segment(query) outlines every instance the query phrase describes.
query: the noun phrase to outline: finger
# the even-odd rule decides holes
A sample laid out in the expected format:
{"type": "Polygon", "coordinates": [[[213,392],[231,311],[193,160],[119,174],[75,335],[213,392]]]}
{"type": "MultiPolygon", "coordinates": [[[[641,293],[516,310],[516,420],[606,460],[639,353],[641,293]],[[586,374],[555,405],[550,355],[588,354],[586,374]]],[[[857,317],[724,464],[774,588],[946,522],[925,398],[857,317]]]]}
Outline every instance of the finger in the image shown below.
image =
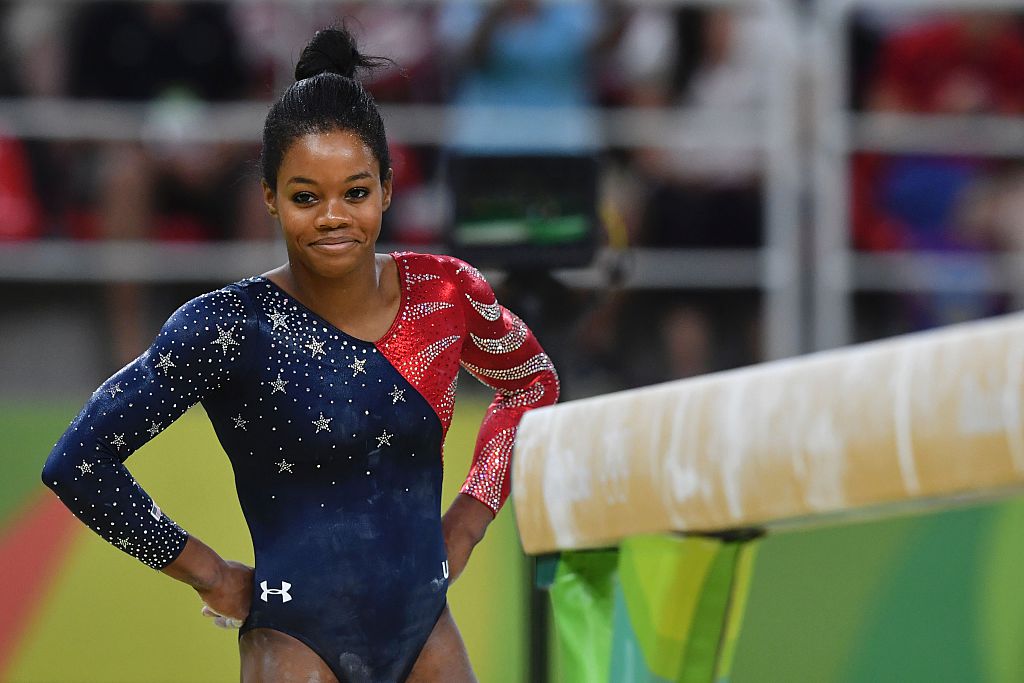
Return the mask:
{"type": "Polygon", "coordinates": [[[215,625],[221,628],[228,629],[237,629],[241,627],[242,621],[234,618],[219,616],[213,620],[215,625]]]}
{"type": "Polygon", "coordinates": [[[221,615],[209,607],[204,605],[202,609],[202,615],[206,617],[217,617],[221,615]]]}

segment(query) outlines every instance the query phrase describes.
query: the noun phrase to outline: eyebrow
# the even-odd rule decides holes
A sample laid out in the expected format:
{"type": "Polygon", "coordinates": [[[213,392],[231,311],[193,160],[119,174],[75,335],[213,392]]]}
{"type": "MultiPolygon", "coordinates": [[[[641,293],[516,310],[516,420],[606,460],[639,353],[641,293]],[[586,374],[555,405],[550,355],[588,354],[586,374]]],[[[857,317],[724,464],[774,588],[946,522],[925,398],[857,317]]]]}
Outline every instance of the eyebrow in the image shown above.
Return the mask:
{"type": "MultiPolygon", "coordinates": [[[[295,176],[288,179],[287,184],[309,184],[313,185],[317,184],[315,180],[300,176],[295,176]]],[[[367,171],[364,171],[347,177],[344,181],[346,183],[362,179],[373,177],[371,173],[367,171]]]]}

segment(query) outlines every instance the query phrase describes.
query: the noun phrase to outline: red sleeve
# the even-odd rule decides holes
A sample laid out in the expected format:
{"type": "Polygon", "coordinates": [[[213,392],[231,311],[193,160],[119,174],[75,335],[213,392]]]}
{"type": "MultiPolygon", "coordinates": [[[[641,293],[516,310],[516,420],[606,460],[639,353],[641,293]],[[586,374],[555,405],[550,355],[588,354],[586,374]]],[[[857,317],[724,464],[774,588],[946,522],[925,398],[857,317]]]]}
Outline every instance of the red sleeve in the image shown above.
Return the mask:
{"type": "Polygon", "coordinates": [[[518,425],[524,413],[530,409],[555,403],[559,394],[559,382],[554,366],[526,325],[514,314],[498,304],[490,286],[476,268],[456,259],[448,259],[448,265],[452,270],[461,296],[467,327],[467,335],[462,348],[460,364],[483,384],[497,390],[484,418],[478,435],[471,468],[460,491],[481,501],[496,514],[509,495],[512,448],[518,425]]]}

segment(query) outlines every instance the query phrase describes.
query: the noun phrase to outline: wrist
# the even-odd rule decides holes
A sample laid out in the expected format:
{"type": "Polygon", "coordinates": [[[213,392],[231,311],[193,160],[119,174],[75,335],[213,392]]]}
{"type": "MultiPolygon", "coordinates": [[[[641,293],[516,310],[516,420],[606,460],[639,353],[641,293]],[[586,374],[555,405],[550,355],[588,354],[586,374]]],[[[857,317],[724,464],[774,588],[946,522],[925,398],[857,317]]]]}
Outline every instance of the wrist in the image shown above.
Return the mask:
{"type": "Polygon", "coordinates": [[[476,499],[466,494],[459,494],[443,517],[442,526],[446,540],[451,540],[466,543],[472,547],[479,543],[483,538],[490,523],[494,517],[492,511],[485,505],[476,499]]]}
{"type": "Polygon", "coordinates": [[[193,536],[189,536],[188,540],[184,549],[176,560],[162,570],[166,574],[189,585],[201,594],[210,593],[221,583],[227,568],[227,564],[217,553],[193,536]]]}
{"type": "Polygon", "coordinates": [[[199,594],[207,594],[213,592],[218,586],[222,585],[226,570],[226,562],[222,559],[218,557],[211,561],[192,577],[192,581],[188,582],[199,594]]]}

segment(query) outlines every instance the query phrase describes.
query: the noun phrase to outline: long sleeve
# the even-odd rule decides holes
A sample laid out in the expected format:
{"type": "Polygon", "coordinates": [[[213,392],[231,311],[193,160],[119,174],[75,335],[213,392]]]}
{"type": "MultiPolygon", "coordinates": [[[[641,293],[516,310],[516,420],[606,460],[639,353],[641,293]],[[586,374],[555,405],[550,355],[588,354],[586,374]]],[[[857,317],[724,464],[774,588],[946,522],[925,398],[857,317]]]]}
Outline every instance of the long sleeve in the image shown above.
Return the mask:
{"type": "Polygon", "coordinates": [[[167,427],[193,405],[228,383],[235,374],[243,371],[256,321],[241,293],[229,287],[200,296],[182,306],[171,316],[147,351],[100,386],[51,451],[41,477],[75,515],[107,541],[153,568],[163,568],[181,554],[188,534],[163,513],[123,465],[125,459],[167,427]]]}
{"type": "Polygon", "coordinates": [[[450,259],[450,264],[463,298],[464,312],[467,323],[467,338],[463,346],[460,360],[462,367],[483,383],[497,391],[481,424],[470,471],[460,491],[481,501],[496,514],[509,495],[512,448],[519,423],[524,413],[533,408],[556,403],[559,393],[559,380],[553,364],[524,322],[497,302],[492,289],[476,269],[456,259],[450,259]]]}

